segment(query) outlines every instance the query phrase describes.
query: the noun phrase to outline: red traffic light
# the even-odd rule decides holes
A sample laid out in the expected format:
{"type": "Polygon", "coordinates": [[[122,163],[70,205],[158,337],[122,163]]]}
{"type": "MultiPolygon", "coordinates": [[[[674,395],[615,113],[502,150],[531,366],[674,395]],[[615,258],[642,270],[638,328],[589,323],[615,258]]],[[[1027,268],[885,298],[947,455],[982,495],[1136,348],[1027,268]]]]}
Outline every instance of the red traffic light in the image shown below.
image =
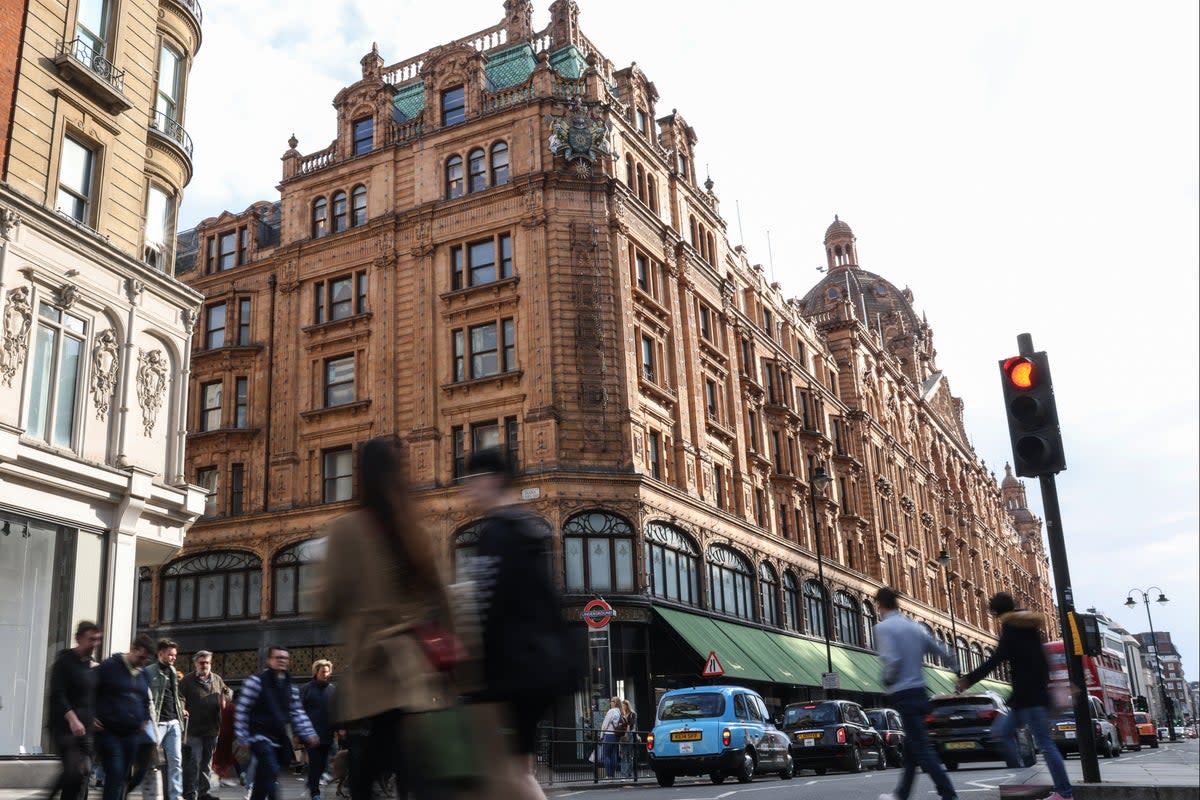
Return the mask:
{"type": "Polygon", "coordinates": [[[1006,359],[1003,364],[1003,370],[1010,384],[1019,390],[1028,390],[1035,385],[1037,377],[1033,361],[1023,356],[1017,356],[1006,359]]]}

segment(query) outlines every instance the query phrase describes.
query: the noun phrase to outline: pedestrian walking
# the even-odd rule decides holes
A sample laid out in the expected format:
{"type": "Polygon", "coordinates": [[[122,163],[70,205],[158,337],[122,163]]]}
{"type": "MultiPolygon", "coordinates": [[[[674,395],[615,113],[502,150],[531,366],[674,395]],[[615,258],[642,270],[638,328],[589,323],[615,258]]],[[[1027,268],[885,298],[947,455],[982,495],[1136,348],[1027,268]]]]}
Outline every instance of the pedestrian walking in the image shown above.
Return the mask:
{"type": "Polygon", "coordinates": [[[1054,784],[1054,791],[1046,800],[1064,800],[1072,797],[1073,790],[1060,752],[1051,737],[1047,709],[1050,704],[1049,683],[1050,673],[1043,646],[1041,631],[1045,624],[1045,617],[1040,613],[1017,608],[1011,594],[999,591],[989,599],[989,612],[1001,621],[1001,634],[995,651],[984,663],[957,681],[957,689],[963,692],[1006,661],[1011,667],[1012,691],[1008,701],[1010,713],[1000,719],[992,731],[1004,748],[1008,766],[1012,768],[1033,765],[1022,763],[1016,744],[1015,731],[1022,725],[1028,726],[1041,750],[1054,784]]]}
{"type": "Polygon", "coordinates": [[[415,740],[413,714],[446,707],[454,696],[423,646],[433,631],[450,631],[449,603],[437,552],[411,505],[401,444],[395,437],[377,437],[365,443],[360,453],[361,508],[332,521],[328,535],[318,610],[339,629],[346,660],[337,688],[337,717],[348,733],[350,793],[353,800],[370,800],[376,780],[394,774],[397,796],[423,799],[443,796],[444,789],[430,784],[417,746],[438,747],[438,742],[415,740]]]}
{"type": "Polygon", "coordinates": [[[621,706],[621,699],[617,697],[611,697],[609,703],[609,707],[601,723],[600,759],[606,773],[606,777],[611,778],[615,776],[617,765],[617,753],[619,736],[623,733],[621,706]]]}
{"type": "Polygon", "coordinates": [[[321,800],[320,782],[328,764],[331,751],[335,741],[334,710],[335,687],[330,681],[334,666],[329,660],[321,659],[312,663],[313,679],[300,689],[301,701],[319,739],[319,744],[308,749],[308,773],[307,788],[312,800],[321,800]]]}
{"type": "Polygon", "coordinates": [[[882,667],[882,680],[888,695],[888,705],[898,711],[906,735],[903,772],[893,793],[880,795],[880,800],[908,800],[918,766],[931,778],[942,800],[957,800],[957,794],[929,739],[925,718],[931,709],[923,668],[925,655],[935,655],[945,664],[957,670],[957,662],[953,655],[915,622],[899,613],[897,592],[885,586],[876,591],[875,600],[880,613],[880,620],[875,627],[876,640],[882,667]]]}
{"type": "Polygon", "coordinates": [[[290,759],[291,745],[287,727],[290,722],[295,734],[313,747],[319,741],[300,702],[299,695],[289,677],[290,653],[282,647],[272,646],[268,648],[267,668],[247,678],[237,699],[234,722],[236,739],[250,749],[254,758],[252,800],[276,796],[276,786],[281,765],[286,765],[290,759]]]}
{"type": "Polygon", "coordinates": [[[182,743],[186,733],[188,713],[179,689],[180,680],[174,665],[177,658],[178,644],[170,639],[159,639],[156,648],[157,659],[145,670],[151,693],[153,718],[157,727],[158,739],[165,761],[165,800],[178,800],[183,791],[182,743]]]}
{"type": "Polygon", "coordinates": [[[150,687],[144,669],[154,656],[155,644],[147,634],[139,634],[131,643],[128,654],[117,653],[104,660],[96,670],[96,702],[95,709],[96,749],[104,771],[103,800],[123,800],[131,788],[139,784],[145,775],[148,757],[157,741],[157,730],[151,723],[150,687]]]}
{"type": "Polygon", "coordinates": [[[637,715],[629,701],[626,697],[621,700],[622,718],[624,725],[623,741],[620,746],[621,755],[620,762],[620,770],[623,777],[632,778],[636,769],[636,762],[639,744],[641,740],[637,728],[637,715]]]}
{"type": "Polygon", "coordinates": [[[505,800],[523,798],[544,800],[545,796],[532,771],[537,725],[556,697],[574,690],[577,675],[565,624],[561,617],[560,597],[550,569],[552,531],[547,523],[518,504],[510,461],[495,447],[471,453],[465,487],[472,506],[482,515],[478,542],[470,573],[474,581],[481,629],[483,690],[478,693],[479,700],[501,704],[507,716],[506,727],[513,731],[505,800]]]}
{"type": "Polygon", "coordinates": [[[62,764],[60,774],[50,795],[61,794],[62,800],[76,800],[86,794],[85,789],[92,770],[92,728],[95,716],[96,676],[93,656],[102,639],[100,628],[95,622],[83,621],[77,625],[74,638],[76,646],[59,652],[52,666],[50,678],[50,732],[56,742],[62,764]]]}
{"type": "Polygon", "coordinates": [[[178,689],[187,713],[187,731],[183,749],[183,795],[186,800],[217,800],[212,791],[211,779],[213,756],[219,740],[222,712],[232,699],[232,693],[220,676],[212,672],[212,652],[205,650],[195,652],[192,660],[194,671],[183,678],[178,689]]]}

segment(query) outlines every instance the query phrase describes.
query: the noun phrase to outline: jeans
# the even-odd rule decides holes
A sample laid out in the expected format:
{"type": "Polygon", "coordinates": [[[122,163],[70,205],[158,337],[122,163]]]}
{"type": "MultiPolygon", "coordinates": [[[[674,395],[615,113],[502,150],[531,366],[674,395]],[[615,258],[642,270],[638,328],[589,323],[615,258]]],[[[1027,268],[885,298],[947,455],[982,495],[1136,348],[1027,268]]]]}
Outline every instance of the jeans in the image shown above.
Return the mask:
{"type": "Polygon", "coordinates": [[[200,796],[211,794],[210,774],[212,767],[212,760],[218,737],[213,736],[189,736],[183,750],[183,761],[182,792],[184,796],[193,800],[197,795],[198,788],[200,796]]]}
{"type": "Polygon", "coordinates": [[[254,769],[252,773],[252,787],[250,796],[251,800],[263,800],[267,797],[277,798],[277,784],[280,767],[279,759],[280,749],[273,743],[259,740],[252,743],[251,748],[254,760],[254,769]]]}
{"type": "Polygon", "coordinates": [[[903,771],[894,793],[899,800],[908,800],[915,778],[916,769],[919,765],[932,780],[942,800],[949,800],[958,796],[929,739],[925,719],[931,708],[926,689],[905,689],[889,696],[890,705],[900,714],[902,725],[906,735],[903,771]]]}
{"type": "Polygon", "coordinates": [[[87,736],[77,737],[68,733],[58,736],[59,749],[61,756],[62,768],[59,778],[51,791],[50,798],[57,793],[61,793],[61,800],[78,800],[82,797],[86,797],[89,777],[92,769],[91,750],[91,741],[87,736]]]}
{"type": "Polygon", "coordinates": [[[128,734],[116,734],[102,731],[97,734],[96,747],[105,776],[103,791],[103,800],[123,800],[131,787],[129,783],[131,770],[137,765],[144,736],[140,731],[128,734]]]}
{"type": "Polygon", "coordinates": [[[310,796],[315,797],[320,794],[320,781],[328,763],[331,748],[331,744],[322,744],[308,749],[308,775],[307,786],[310,796]]]}
{"type": "Polygon", "coordinates": [[[605,733],[602,738],[600,746],[601,761],[605,769],[607,777],[611,778],[615,775],[617,767],[617,752],[618,748],[616,735],[613,733],[605,733]]]}
{"type": "Polygon", "coordinates": [[[1010,708],[1010,713],[997,723],[993,731],[1004,749],[1009,767],[1022,766],[1021,757],[1016,746],[1015,731],[1023,725],[1028,727],[1041,750],[1047,766],[1054,782],[1055,791],[1064,797],[1072,798],[1072,787],[1069,780],[1062,755],[1051,738],[1047,713],[1045,707],[1029,707],[1027,708],[1010,708]]]}
{"type": "Polygon", "coordinates": [[[157,723],[159,743],[165,759],[164,788],[165,800],[178,800],[183,791],[182,736],[182,727],[179,720],[157,723]]]}

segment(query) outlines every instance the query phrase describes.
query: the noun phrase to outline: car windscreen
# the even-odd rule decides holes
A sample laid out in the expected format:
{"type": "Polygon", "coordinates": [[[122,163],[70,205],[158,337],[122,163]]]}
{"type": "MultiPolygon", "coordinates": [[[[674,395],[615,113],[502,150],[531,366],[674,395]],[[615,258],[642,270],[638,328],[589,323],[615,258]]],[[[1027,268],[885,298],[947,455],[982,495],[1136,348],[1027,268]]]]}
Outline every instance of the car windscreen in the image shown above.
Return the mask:
{"type": "Polygon", "coordinates": [[[887,730],[888,728],[886,716],[883,712],[865,712],[867,717],[871,724],[876,730],[881,731],[887,730]]]}
{"type": "Polygon", "coordinates": [[[1143,713],[1134,713],[1134,719],[1135,723],[1140,724],[1148,724],[1149,720],[1148,715],[1143,713]]]}
{"type": "Polygon", "coordinates": [[[725,709],[725,698],[722,694],[705,692],[666,697],[662,700],[658,715],[659,719],[663,721],[706,718],[723,716],[725,709]]]}
{"type": "Polygon", "coordinates": [[[840,722],[835,704],[818,704],[811,706],[799,706],[789,707],[785,710],[784,725],[797,727],[816,726],[840,722]]]}
{"type": "Polygon", "coordinates": [[[933,715],[946,716],[958,713],[971,713],[996,708],[994,703],[989,697],[957,697],[953,698],[936,698],[931,701],[933,715]]]}

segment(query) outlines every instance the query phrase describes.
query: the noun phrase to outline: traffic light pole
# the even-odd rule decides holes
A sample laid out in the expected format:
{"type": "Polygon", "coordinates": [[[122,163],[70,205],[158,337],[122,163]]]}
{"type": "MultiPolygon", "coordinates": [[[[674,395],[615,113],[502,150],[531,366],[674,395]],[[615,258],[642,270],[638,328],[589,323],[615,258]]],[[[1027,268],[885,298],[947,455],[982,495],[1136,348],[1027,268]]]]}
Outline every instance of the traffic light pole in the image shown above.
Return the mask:
{"type": "MultiPolygon", "coordinates": [[[[1054,580],[1059,610],[1059,621],[1063,636],[1064,648],[1076,722],[1076,735],[1078,740],[1084,783],[1097,783],[1101,781],[1093,724],[1091,717],[1082,659],[1076,652],[1077,644],[1069,617],[1075,611],[1055,478],[1053,474],[1039,476],[1054,580]]],[[[1020,334],[1018,338],[1019,351],[1023,356],[1034,353],[1031,334],[1020,334]]]]}

